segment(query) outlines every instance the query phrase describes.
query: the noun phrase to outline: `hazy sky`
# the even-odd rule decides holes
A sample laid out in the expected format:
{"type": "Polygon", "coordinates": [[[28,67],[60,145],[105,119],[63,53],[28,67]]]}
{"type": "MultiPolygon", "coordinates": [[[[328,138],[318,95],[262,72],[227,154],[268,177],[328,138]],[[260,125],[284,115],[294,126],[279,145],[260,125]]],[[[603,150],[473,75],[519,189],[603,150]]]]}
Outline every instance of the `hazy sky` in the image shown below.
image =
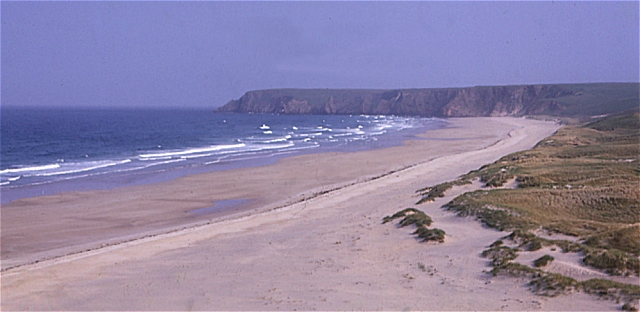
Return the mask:
{"type": "Polygon", "coordinates": [[[3,106],[82,106],[213,107],[222,105],[250,90],[274,88],[408,88],[547,83],[602,82],[639,82],[639,2],[269,2],[15,2],[1,1],[1,94],[3,106]]]}

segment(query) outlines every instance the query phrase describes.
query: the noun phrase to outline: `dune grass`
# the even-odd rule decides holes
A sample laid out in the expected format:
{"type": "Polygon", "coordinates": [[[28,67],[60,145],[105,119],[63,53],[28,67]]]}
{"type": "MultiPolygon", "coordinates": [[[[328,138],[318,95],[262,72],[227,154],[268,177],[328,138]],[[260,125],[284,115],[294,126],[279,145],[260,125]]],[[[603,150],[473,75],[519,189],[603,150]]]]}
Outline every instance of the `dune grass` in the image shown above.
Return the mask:
{"type": "Polygon", "coordinates": [[[516,259],[517,255],[518,249],[504,246],[500,246],[503,244],[497,244],[493,243],[488,250],[483,251],[482,255],[483,257],[491,259],[491,264],[495,267],[499,267],[505,265],[510,261],[516,259]]]}
{"type": "Polygon", "coordinates": [[[546,255],[534,261],[535,268],[519,263],[512,261],[518,257],[519,248],[514,248],[502,246],[502,239],[494,243],[487,249],[483,251],[482,256],[491,259],[491,264],[493,268],[490,272],[493,276],[504,275],[522,277],[528,277],[530,280],[529,285],[532,291],[540,295],[553,297],[562,294],[575,290],[579,290],[610,299],[625,301],[628,308],[633,308],[635,303],[640,299],[640,286],[616,282],[604,279],[591,279],[581,282],[569,277],[560,274],[545,272],[539,268],[554,260],[552,256],[546,255]]]}
{"type": "MultiPolygon", "coordinates": [[[[471,192],[457,197],[444,207],[463,216],[475,216],[488,226],[502,230],[531,230],[539,228],[552,232],[585,238],[588,246],[605,249],[614,249],[640,256],[640,154],[640,114],[636,112],[612,116],[577,126],[568,126],[561,129],[554,135],[542,141],[531,150],[510,154],[493,163],[462,176],[459,183],[478,178],[488,186],[500,186],[510,179],[517,178],[518,184],[517,189],[494,189],[471,192]]],[[[455,185],[455,181],[444,185],[455,185]]]]}
{"type": "Polygon", "coordinates": [[[384,224],[398,218],[403,218],[399,223],[400,227],[402,227],[414,224],[418,227],[428,226],[432,224],[432,219],[427,215],[423,212],[414,208],[407,208],[398,212],[393,215],[384,217],[382,223],[384,224]]]}
{"type": "Polygon", "coordinates": [[[535,260],[534,261],[534,266],[537,267],[543,267],[547,265],[554,260],[555,260],[554,257],[553,257],[549,255],[545,255],[535,260]]]}
{"type": "Polygon", "coordinates": [[[640,275],[640,261],[637,257],[631,256],[627,253],[614,249],[607,250],[593,250],[592,252],[588,252],[583,261],[587,265],[603,270],[612,275],[629,275],[631,274],[640,275]]]}
{"type": "Polygon", "coordinates": [[[412,233],[418,236],[422,242],[434,241],[440,243],[444,242],[446,234],[443,230],[435,228],[433,229],[426,228],[432,224],[432,220],[428,215],[421,211],[414,208],[406,208],[406,209],[399,211],[392,215],[384,217],[382,224],[387,223],[399,218],[403,218],[398,224],[399,227],[403,227],[411,225],[416,225],[416,230],[412,233]]]}
{"type": "Polygon", "coordinates": [[[422,242],[433,241],[441,243],[443,243],[445,238],[446,233],[442,230],[437,228],[431,229],[429,229],[425,227],[418,227],[414,233],[412,234],[417,234],[420,239],[422,239],[422,242]]]}
{"type": "MultiPolygon", "coordinates": [[[[539,294],[556,295],[572,289],[629,300],[639,300],[640,286],[600,280],[592,280],[581,282],[556,274],[547,273],[539,269],[512,262],[519,250],[533,251],[548,246],[558,246],[565,252],[583,252],[585,264],[603,270],[612,275],[640,275],[640,188],[640,114],[636,111],[606,117],[578,125],[565,126],[530,150],[511,154],[460,177],[458,181],[448,182],[435,187],[422,189],[423,199],[430,197],[425,191],[437,190],[434,196],[438,195],[440,189],[479,178],[489,188],[462,194],[442,207],[461,216],[473,216],[490,228],[513,232],[507,237],[519,244],[518,248],[503,247],[501,241],[494,244],[482,254],[491,259],[493,274],[504,273],[530,276],[532,289],[539,294]],[[574,236],[578,242],[546,239],[533,234],[538,230],[574,236]],[[517,189],[494,189],[515,178],[517,182],[517,189]]],[[[551,258],[535,260],[541,266],[551,258]]]]}
{"type": "Polygon", "coordinates": [[[638,311],[638,307],[630,302],[626,302],[621,308],[622,311],[630,311],[634,312],[638,311]]]}
{"type": "Polygon", "coordinates": [[[437,198],[444,197],[445,192],[450,189],[454,186],[459,185],[471,184],[471,181],[462,179],[459,179],[454,181],[442,183],[432,187],[428,187],[415,191],[423,197],[415,204],[420,204],[433,201],[437,198]]]}

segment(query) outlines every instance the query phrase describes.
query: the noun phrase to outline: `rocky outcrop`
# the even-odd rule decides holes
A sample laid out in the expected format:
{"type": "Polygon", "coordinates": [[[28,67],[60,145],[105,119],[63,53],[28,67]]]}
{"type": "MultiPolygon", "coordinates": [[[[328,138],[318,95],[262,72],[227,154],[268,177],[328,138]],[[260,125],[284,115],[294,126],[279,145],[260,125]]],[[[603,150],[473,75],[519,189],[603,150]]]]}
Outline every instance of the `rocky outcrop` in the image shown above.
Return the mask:
{"type": "Polygon", "coordinates": [[[377,90],[354,89],[350,90],[328,89],[281,89],[250,91],[237,100],[233,100],[217,110],[221,112],[259,113],[296,114],[369,114],[435,117],[509,116],[538,115],[563,115],[568,109],[573,111],[577,108],[560,99],[581,94],[574,85],[528,85],[524,86],[485,86],[465,88],[377,90]]]}

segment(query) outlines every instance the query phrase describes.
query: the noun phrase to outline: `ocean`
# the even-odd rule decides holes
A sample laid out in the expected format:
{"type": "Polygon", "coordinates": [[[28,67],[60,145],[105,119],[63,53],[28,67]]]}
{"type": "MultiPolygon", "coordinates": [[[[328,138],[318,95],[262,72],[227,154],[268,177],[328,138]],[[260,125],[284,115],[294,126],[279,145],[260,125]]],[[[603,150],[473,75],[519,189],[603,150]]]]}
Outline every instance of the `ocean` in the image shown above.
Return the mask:
{"type": "Polygon", "coordinates": [[[354,151],[379,148],[396,145],[420,132],[445,126],[444,121],[437,119],[390,116],[340,115],[292,115],[215,113],[210,110],[162,109],[80,109],[2,108],[0,112],[1,125],[0,148],[0,191],[2,203],[21,198],[72,190],[108,189],[115,187],[164,181],[188,174],[267,164],[284,157],[306,153],[318,153],[330,151],[354,151]]]}

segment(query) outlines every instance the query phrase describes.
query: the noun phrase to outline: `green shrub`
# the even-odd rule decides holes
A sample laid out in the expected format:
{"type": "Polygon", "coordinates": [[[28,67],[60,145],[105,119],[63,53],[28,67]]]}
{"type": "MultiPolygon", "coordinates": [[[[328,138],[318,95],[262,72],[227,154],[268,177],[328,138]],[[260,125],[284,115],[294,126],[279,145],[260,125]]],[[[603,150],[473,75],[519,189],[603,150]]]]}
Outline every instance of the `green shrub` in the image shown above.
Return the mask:
{"type": "Polygon", "coordinates": [[[452,188],[454,184],[453,182],[445,182],[432,187],[428,189],[426,193],[424,193],[422,198],[417,202],[417,204],[421,204],[425,202],[428,202],[433,201],[437,198],[442,197],[444,197],[445,190],[446,191],[452,188]]]}
{"type": "Polygon", "coordinates": [[[520,188],[535,187],[539,187],[543,185],[544,184],[542,180],[542,178],[535,176],[519,176],[518,178],[517,176],[518,187],[520,188]]]}
{"type": "Polygon", "coordinates": [[[535,251],[540,250],[543,246],[547,244],[548,240],[539,237],[535,237],[528,242],[527,246],[527,250],[530,251],[535,251]]]}
{"type": "Polygon", "coordinates": [[[537,267],[543,267],[547,265],[549,263],[554,260],[554,257],[553,257],[549,255],[545,255],[539,258],[534,261],[534,266],[537,267]]]}
{"type": "Polygon", "coordinates": [[[423,213],[423,212],[414,208],[407,208],[405,209],[400,211],[390,216],[387,216],[383,218],[383,222],[382,223],[384,224],[398,218],[404,217],[408,214],[415,213],[423,213]]]}
{"type": "Polygon", "coordinates": [[[435,241],[440,243],[444,242],[445,236],[446,233],[443,230],[435,228],[434,229],[430,229],[423,227],[418,227],[414,233],[412,234],[417,234],[419,238],[421,238],[423,243],[424,242],[431,241],[435,241]]]}
{"type": "Polygon", "coordinates": [[[486,186],[491,187],[500,187],[504,185],[507,181],[514,178],[513,174],[507,170],[508,171],[501,171],[486,173],[480,176],[482,182],[484,182],[486,186]]]}
{"type": "Polygon", "coordinates": [[[468,180],[464,179],[459,179],[451,182],[447,182],[436,185],[432,187],[428,187],[415,191],[422,194],[420,195],[424,196],[415,204],[420,204],[433,201],[437,198],[445,197],[445,192],[449,190],[455,185],[459,186],[472,183],[468,180]]]}
{"type": "Polygon", "coordinates": [[[432,221],[432,220],[429,216],[424,213],[420,211],[421,212],[414,213],[407,216],[400,221],[399,224],[402,227],[414,224],[418,227],[429,226],[431,225],[432,221]]]}
{"type": "Polygon", "coordinates": [[[561,248],[563,252],[580,252],[584,250],[585,248],[586,247],[578,243],[573,242],[566,240],[557,240],[553,243],[557,246],[561,248]]]}
{"type": "Polygon", "coordinates": [[[491,259],[491,265],[495,267],[504,265],[508,262],[514,260],[517,256],[518,249],[510,248],[511,247],[496,245],[494,242],[489,249],[483,251],[482,255],[483,257],[491,259]]]}
{"type": "Polygon", "coordinates": [[[382,223],[384,224],[398,218],[404,217],[398,224],[401,228],[410,225],[415,225],[417,228],[413,234],[417,234],[422,240],[422,242],[431,241],[444,242],[445,232],[440,229],[429,229],[426,227],[431,225],[432,219],[422,211],[412,208],[407,208],[392,215],[384,217],[382,223]]]}
{"type": "Polygon", "coordinates": [[[547,273],[533,279],[531,281],[529,284],[532,288],[533,291],[539,294],[553,297],[571,290],[578,288],[581,284],[575,279],[558,274],[552,273],[547,273]]]}
{"type": "Polygon", "coordinates": [[[638,308],[636,306],[629,302],[627,302],[621,307],[622,311],[630,311],[637,312],[638,310],[638,308]]]}
{"type": "Polygon", "coordinates": [[[490,273],[494,276],[501,274],[505,274],[518,277],[529,277],[533,278],[538,277],[543,273],[539,270],[530,267],[516,262],[508,262],[499,266],[495,266],[490,273]]]}
{"type": "Polygon", "coordinates": [[[581,282],[582,289],[587,293],[594,294],[605,297],[618,300],[622,299],[628,301],[637,301],[640,297],[640,286],[616,282],[604,279],[592,279],[581,282]]]}
{"type": "Polygon", "coordinates": [[[418,264],[417,264],[420,270],[422,270],[424,273],[426,270],[425,266],[422,262],[418,262],[418,264]]]}

